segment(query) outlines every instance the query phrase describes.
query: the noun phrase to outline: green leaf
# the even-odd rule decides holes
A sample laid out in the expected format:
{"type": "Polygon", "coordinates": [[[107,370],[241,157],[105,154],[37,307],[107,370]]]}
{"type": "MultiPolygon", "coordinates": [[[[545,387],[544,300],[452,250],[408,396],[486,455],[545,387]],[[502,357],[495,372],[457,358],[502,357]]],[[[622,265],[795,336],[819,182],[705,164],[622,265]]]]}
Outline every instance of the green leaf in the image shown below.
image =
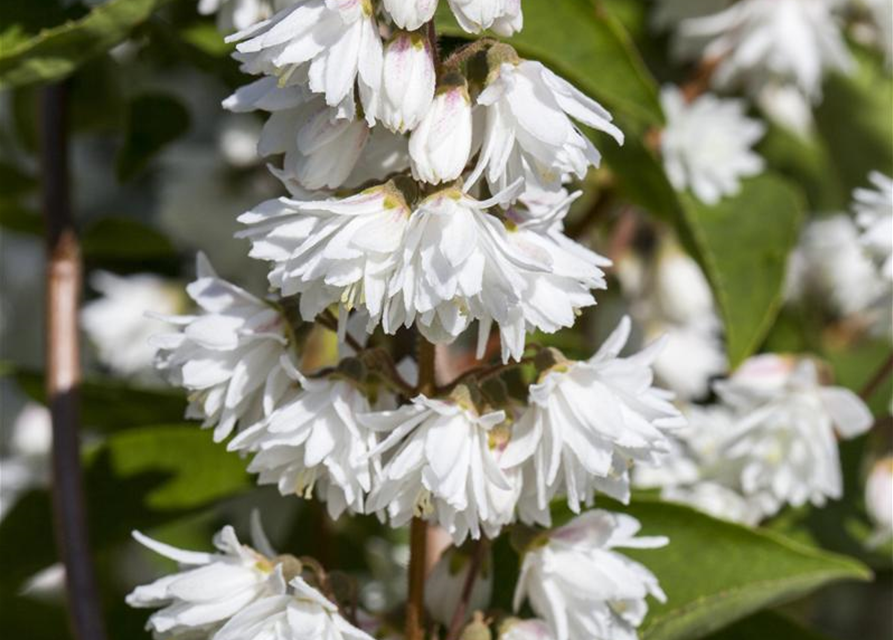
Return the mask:
{"type": "Polygon", "coordinates": [[[173,245],[167,237],[154,228],[131,218],[117,217],[107,217],[99,220],[87,228],[83,234],[82,245],[85,256],[92,262],[112,263],[121,262],[142,262],[154,260],[168,260],[176,258],[177,254],[173,245]]]}
{"type": "Polygon", "coordinates": [[[639,635],[643,640],[695,640],[764,608],[795,599],[831,582],[842,580],[869,580],[872,572],[857,561],[798,543],[772,532],[752,529],[716,520],[686,507],[641,498],[628,507],[619,507],[641,521],[644,535],[666,535],[671,542],[665,547],[655,550],[623,550],[626,554],[640,561],[656,574],[668,598],[665,604],[653,603],[639,635]]]}
{"type": "MultiPolygon", "coordinates": [[[[166,390],[136,388],[118,380],[89,379],[82,382],[79,388],[80,397],[81,421],[85,426],[109,432],[153,424],[178,422],[182,420],[186,406],[185,398],[179,393],[166,390]]],[[[22,371],[15,373],[16,381],[24,392],[35,401],[45,404],[45,393],[43,376],[37,372],[22,371]]]]}
{"type": "Polygon", "coordinates": [[[756,640],[760,639],[771,640],[828,640],[826,636],[802,626],[796,622],[780,614],[772,612],[761,612],[732,625],[715,634],[711,634],[706,640],[756,640]]]}
{"type": "Polygon", "coordinates": [[[124,144],[118,155],[117,162],[117,176],[122,181],[132,178],[144,168],[152,158],[168,144],[188,131],[190,124],[189,112],[179,101],[172,97],[162,94],[146,94],[136,98],[128,106],[124,144]]]}
{"type": "MultiPolygon", "coordinates": [[[[618,24],[596,0],[524,0],[524,30],[507,40],[524,56],[539,60],[601,102],[609,109],[643,126],[662,122],[663,118],[657,96],[657,87],[628,38],[618,24]]],[[[436,17],[438,32],[444,35],[463,38],[473,37],[459,27],[446,4],[442,2],[436,17]]]]}
{"type": "MultiPolygon", "coordinates": [[[[49,28],[42,29],[35,36],[26,38],[25,34],[34,22],[14,21],[11,28],[3,30],[0,51],[0,88],[20,86],[32,83],[53,81],[69,75],[85,62],[111,48],[126,38],[134,27],[145,21],[156,9],[172,0],[111,0],[91,10],[86,16],[49,28]]],[[[30,2],[3,2],[4,6],[29,4],[30,2]]]]}
{"type": "Polygon", "coordinates": [[[234,50],[234,45],[226,42],[214,22],[206,20],[190,24],[179,31],[179,35],[184,41],[206,54],[213,57],[222,57],[230,55],[234,50]]]}
{"type": "MultiPolygon", "coordinates": [[[[245,462],[236,455],[226,452],[225,445],[213,443],[210,431],[200,430],[194,423],[144,427],[112,435],[96,449],[84,456],[87,515],[93,549],[104,550],[127,540],[132,529],[147,529],[181,518],[249,489],[254,483],[245,471],[245,462]]],[[[15,554],[4,557],[4,570],[0,576],[0,594],[16,594],[24,580],[55,562],[56,557],[51,520],[51,498],[46,490],[35,490],[22,497],[0,523],[0,548],[17,550],[15,554]]]]}
{"type": "Polygon", "coordinates": [[[683,235],[695,249],[707,276],[713,287],[725,326],[728,356],[733,368],[756,350],[771,328],[781,303],[788,256],[796,244],[803,215],[801,196],[784,181],[768,174],[746,181],[739,196],[724,199],[718,205],[707,207],[688,194],[681,194],[683,235]]]}
{"type": "Polygon", "coordinates": [[[893,80],[875,55],[854,46],[853,51],[856,62],[855,71],[850,76],[833,75],[826,84],[823,102],[816,110],[815,115],[819,132],[826,143],[837,174],[836,178],[842,182],[847,194],[857,187],[866,186],[868,173],[877,170],[889,175],[893,174],[893,117],[893,80]]]}

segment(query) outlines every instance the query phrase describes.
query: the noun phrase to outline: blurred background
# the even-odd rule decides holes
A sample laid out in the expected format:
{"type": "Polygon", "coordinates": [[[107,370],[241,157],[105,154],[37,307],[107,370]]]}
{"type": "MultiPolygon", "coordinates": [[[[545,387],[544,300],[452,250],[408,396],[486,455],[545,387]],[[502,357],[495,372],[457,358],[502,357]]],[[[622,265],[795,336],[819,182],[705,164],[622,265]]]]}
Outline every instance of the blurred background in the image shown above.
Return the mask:
{"type": "MultiPolygon", "coordinates": [[[[371,611],[386,611],[402,598],[408,551],[401,536],[370,517],[331,522],[317,503],[279,497],[274,488],[256,488],[240,461],[182,418],[187,399],[156,375],[146,338],[166,325],[144,313],[175,314],[190,311],[182,288],[193,276],[195,252],[204,251],[222,276],[260,295],[267,291],[264,265],[247,257],[248,241],[234,239],[237,216],[256,203],[284,193],[254,150],[264,120],[259,115],[226,113],[219,104],[244,81],[212,16],[199,15],[195,1],[172,1],[136,27],[122,43],[84,63],[69,79],[72,198],[84,259],[82,431],[90,529],[108,624],[113,638],[142,638],[146,612],[126,608],[123,595],[169,566],[129,540],[132,528],[184,548],[205,549],[212,533],[228,522],[246,533],[251,509],[259,506],[274,545],[319,558],[328,567],[362,576],[361,602],[371,611]]],[[[759,336],[760,351],[811,353],[827,362],[837,383],[859,391],[891,354],[889,297],[878,301],[847,227],[853,190],[866,186],[871,171],[893,174],[893,83],[882,37],[866,5],[854,2],[841,15],[854,64],[850,74],[832,73],[825,79],[822,101],[813,107],[776,95],[749,107],[769,128],[756,148],[770,170],[796,186],[801,212],[792,218],[788,256],[780,257],[788,277],[780,296],[745,298],[743,305],[778,306],[777,316],[759,336]]],[[[48,489],[51,436],[43,389],[45,256],[40,204],[38,84],[0,89],[0,552],[0,632],[7,637],[56,640],[67,637],[61,567],[57,564],[48,489]]],[[[568,218],[568,233],[615,260],[608,288],[572,331],[536,339],[580,356],[588,354],[623,313],[632,313],[639,342],[670,332],[669,352],[657,367],[664,383],[692,402],[710,401],[709,380],[728,372],[728,344],[705,277],[659,205],[660,192],[627,185],[618,167],[633,156],[612,158],[579,186],[585,191],[568,218]]],[[[785,612],[836,639],[884,640],[893,637],[893,550],[869,543],[875,524],[865,509],[865,479],[891,446],[890,379],[874,389],[869,402],[881,422],[869,435],[841,444],[847,495],[824,509],[788,509],[764,526],[862,560],[876,571],[874,583],[835,585],[785,607],[785,612]]],[[[603,0],[594,2],[659,83],[681,84],[693,67],[668,55],[674,34],[655,17],[655,3],[639,0],[603,0]]],[[[57,0],[4,0],[0,9],[0,63],[19,37],[85,15],[93,3],[57,0]]],[[[442,354],[447,380],[473,357],[473,344],[461,341],[442,354]]],[[[758,218],[763,203],[758,197],[738,210],[738,216],[754,215],[749,240],[773,233],[773,223],[758,218]]],[[[338,357],[333,334],[321,330],[315,340],[313,358],[322,364],[338,357]]],[[[581,39],[580,58],[598,66],[598,51],[587,52],[587,33],[572,32],[581,39]]]]}

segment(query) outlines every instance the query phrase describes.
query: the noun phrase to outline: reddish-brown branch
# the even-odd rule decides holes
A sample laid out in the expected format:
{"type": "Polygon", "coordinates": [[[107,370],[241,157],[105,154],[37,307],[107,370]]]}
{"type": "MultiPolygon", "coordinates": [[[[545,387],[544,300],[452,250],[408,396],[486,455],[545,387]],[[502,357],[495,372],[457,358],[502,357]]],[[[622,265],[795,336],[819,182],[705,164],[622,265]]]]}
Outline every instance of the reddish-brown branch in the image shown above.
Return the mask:
{"type": "Polygon", "coordinates": [[[41,147],[43,204],[47,239],[46,376],[47,396],[52,418],[53,441],[52,460],[53,479],[52,486],[57,547],[66,571],[67,601],[72,633],[77,640],[102,640],[106,637],[88,540],[86,511],[80,462],[78,385],[80,378],[78,316],[81,276],[80,252],[70,207],[68,176],[67,104],[65,84],[53,84],[43,90],[41,107],[42,133],[41,147]]]}
{"type": "Polygon", "coordinates": [[[488,542],[486,538],[481,538],[475,546],[468,572],[464,583],[463,588],[459,602],[451,620],[447,640],[458,640],[468,613],[468,609],[473,591],[476,582],[485,558],[488,546],[488,542]]]}
{"type": "Polygon", "coordinates": [[[859,396],[867,403],[884,382],[893,372],[893,354],[891,354],[875,373],[862,389],[859,396]]]}

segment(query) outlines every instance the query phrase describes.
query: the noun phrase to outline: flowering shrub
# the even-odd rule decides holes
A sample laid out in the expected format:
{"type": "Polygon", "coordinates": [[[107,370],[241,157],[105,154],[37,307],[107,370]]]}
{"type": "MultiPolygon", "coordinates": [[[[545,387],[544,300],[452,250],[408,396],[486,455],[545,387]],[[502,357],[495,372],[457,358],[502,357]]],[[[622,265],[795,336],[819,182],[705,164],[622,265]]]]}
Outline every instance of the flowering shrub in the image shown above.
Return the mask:
{"type": "MultiPolygon", "coordinates": [[[[118,552],[129,529],[139,544],[179,565],[139,584],[146,570],[132,559],[100,581],[128,585],[127,606],[150,610],[147,622],[116,602],[113,634],[137,622],[159,640],[425,640],[663,640],[707,637],[806,637],[807,631],[768,609],[841,579],[867,580],[891,541],[889,442],[867,436],[888,415],[893,286],[893,150],[876,142],[890,127],[893,87],[889,74],[890,16],[881,3],[839,0],[654,0],[204,0],[195,7],[155,0],[111,0],[67,10],[53,30],[0,32],[15,45],[0,53],[0,83],[22,91],[36,82],[68,81],[75,102],[98,54],[121,42],[102,62],[151,74],[190,62],[196,83],[216,75],[230,94],[193,125],[196,141],[171,144],[189,127],[188,111],[173,98],[151,93],[128,102],[117,172],[125,182],[164,160],[161,227],[198,256],[185,294],[160,273],[191,274],[173,243],[159,231],[114,229],[83,237],[88,267],[121,260],[127,276],[96,270],[81,318],[101,370],[128,382],[85,394],[85,427],[97,431],[98,450],[85,455],[88,504],[103,552],[118,552]],[[189,155],[219,123],[226,130],[210,155],[189,155]],[[851,123],[833,117],[835,99],[869,114],[851,123]],[[193,551],[213,523],[215,552],[193,551]],[[250,514],[251,541],[237,536],[250,514]]],[[[99,601],[76,587],[85,556],[64,554],[77,639],[100,640],[76,604],[99,601]]],[[[20,544],[14,536],[38,490],[0,521],[0,541],[20,544]]],[[[24,560],[3,584],[14,592],[45,563],[24,560]]],[[[27,184],[0,201],[12,211],[27,184]]],[[[61,153],[47,136],[44,161],[61,153]]],[[[171,74],[171,86],[203,95],[171,74]]]]}

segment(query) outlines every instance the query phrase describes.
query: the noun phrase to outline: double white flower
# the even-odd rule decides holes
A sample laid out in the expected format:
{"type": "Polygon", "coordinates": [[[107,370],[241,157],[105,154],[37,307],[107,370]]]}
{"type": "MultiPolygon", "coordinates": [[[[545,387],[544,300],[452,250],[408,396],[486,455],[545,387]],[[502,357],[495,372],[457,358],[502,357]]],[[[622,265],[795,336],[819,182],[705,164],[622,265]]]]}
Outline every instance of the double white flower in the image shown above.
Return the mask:
{"type": "Polygon", "coordinates": [[[214,543],[219,553],[184,551],[156,541],[134,531],[134,536],[140,543],[159,554],[176,561],[184,568],[181,572],[163,577],[148,585],[137,587],[126,599],[130,606],[141,608],[164,607],[149,618],[147,627],[157,639],[180,638],[195,632],[201,636],[218,638],[216,631],[231,618],[252,604],[286,592],[286,586],[281,567],[271,559],[240,543],[232,527],[226,526],[215,536],[214,543]]]}
{"type": "Polygon", "coordinates": [[[480,414],[468,401],[436,400],[419,395],[399,410],[368,414],[358,419],[369,428],[387,435],[374,452],[376,456],[399,446],[384,466],[380,483],[374,488],[367,502],[367,511],[387,514],[393,527],[404,526],[414,515],[435,522],[444,528],[458,545],[469,536],[476,539],[484,534],[492,538],[499,534],[501,528],[512,521],[519,486],[514,477],[500,469],[499,459],[504,442],[499,427],[507,419],[503,410],[480,414]]]}
{"type": "Polygon", "coordinates": [[[491,68],[486,87],[476,100],[485,113],[485,132],[478,164],[467,182],[472,185],[481,175],[485,175],[492,191],[501,191],[523,177],[533,186],[558,189],[564,176],[571,173],[582,179],[590,166],[600,166],[601,153],[573,122],[571,118],[610,135],[619,143],[623,144],[623,133],[611,123],[612,117],[603,107],[538,62],[520,59],[510,47],[496,45],[488,52],[491,68]]]}
{"type": "Polygon", "coordinates": [[[248,472],[259,473],[259,484],[276,484],[282,496],[296,495],[311,499],[315,487],[318,496],[326,502],[330,516],[336,520],[346,509],[362,514],[365,494],[372,488],[372,470],[368,454],[376,443],[375,435],[357,421],[356,416],[370,411],[369,400],[350,382],[335,378],[307,379],[284,360],[283,365],[299,387],[280,402],[276,410],[262,422],[242,432],[229,443],[228,450],[254,453],[254,457],[248,468],[248,472]]]}
{"type": "Polygon", "coordinates": [[[408,227],[398,268],[388,287],[389,300],[384,316],[385,331],[393,332],[401,325],[416,325],[429,341],[450,343],[475,320],[479,321],[479,355],[486,342],[492,322],[499,325],[503,359],[519,358],[523,355],[526,332],[535,328],[548,332],[572,325],[577,310],[595,303],[589,289],[606,287],[602,268],[610,262],[567,239],[559,228],[567,207],[559,207],[550,218],[528,220],[520,209],[510,213],[521,223],[505,222],[485,211],[499,203],[505,204],[517,194],[517,189],[510,189],[483,203],[455,189],[447,189],[428,197],[418,205],[408,227]]]}
{"type": "Polygon", "coordinates": [[[526,597],[536,614],[545,620],[555,640],[602,639],[633,640],[637,637],[635,630],[642,622],[648,610],[646,599],[650,595],[663,603],[665,596],[655,576],[642,565],[615,551],[620,548],[648,549],[662,547],[669,541],[663,537],[635,537],[640,528],[639,522],[630,516],[594,509],[581,515],[565,526],[550,532],[525,553],[520,576],[516,589],[514,606],[517,612],[526,597]]]}
{"type": "Polygon", "coordinates": [[[158,349],[156,365],[172,383],[190,392],[187,417],[203,419],[205,428],[215,426],[214,439],[218,442],[226,438],[239,423],[242,427],[253,424],[272,411],[291,382],[280,362],[289,347],[286,320],[277,309],[240,288],[218,277],[204,255],[200,253],[197,259],[197,279],[187,287],[187,292],[203,312],[198,315],[164,317],[166,321],[182,328],[181,332],[155,335],[152,342],[158,349]]]}
{"type": "Polygon", "coordinates": [[[743,0],[718,13],[684,21],[679,28],[680,48],[684,51],[698,51],[705,62],[719,61],[711,80],[715,88],[722,90],[742,86],[756,97],[764,88],[778,82],[788,83],[798,88],[805,97],[815,102],[821,98],[823,76],[826,70],[848,71],[852,66],[850,54],[834,15],[832,2],[808,0],[743,0]]]}
{"type": "Polygon", "coordinates": [[[753,151],[752,146],[765,134],[765,125],[759,121],[745,117],[745,104],[740,100],[722,99],[707,93],[688,103],[679,89],[669,86],[662,90],[661,101],[668,123],[661,136],[661,148],[664,164],[669,180],[678,192],[689,188],[698,199],[709,205],[717,204],[723,197],[736,195],[740,190],[740,179],[761,174],[765,164],[762,158],[753,151]]]}
{"type": "Polygon", "coordinates": [[[857,223],[863,232],[862,243],[881,266],[881,273],[888,280],[893,280],[893,180],[879,172],[873,172],[868,176],[873,188],[859,188],[854,193],[854,208],[857,218],[857,223]]]}
{"type": "Polygon", "coordinates": [[[597,490],[621,500],[629,499],[629,470],[634,462],[655,463],[671,450],[666,430],[684,426],[685,420],[670,401],[671,394],[653,387],[652,364],[661,347],[659,342],[630,357],[618,357],[630,334],[630,320],[626,317],[593,358],[584,362],[559,361],[530,388],[529,407],[515,425],[502,463],[505,468],[523,468],[527,490],[519,505],[519,515],[526,522],[550,523],[549,504],[557,495],[566,495],[569,508],[578,513],[582,504],[591,504],[597,490]]]}
{"type": "Polygon", "coordinates": [[[716,390],[722,400],[737,416],[719,451],[727,469],[734,470],[741,493],[754,499],[766,516],[773,514],[786,504],[801,506],[808,502],[821,507],[828,498],[836,499],[842,496],[842,482],[837,437],[853,438],[868,430],[873,423],[873,416],[860,398],[847,388],[821,385],[817,366],[810,360],[767,354],[753,357],[743,364],[730,379],[716,385],[716,390]]]}
{"type": "Polygon", "coordinates": [[[243,62],[243,69],[250,73],[262,73],[277,76],[281,84],[294,84],[306,82],[312,92],[323,94],[327,105],[338,108],[341,115],[352,119],[356,110],[354,86],[358,85],[363,106],[373,110],[366,115],[370,125],[374,123],[374,103],[381,84],[383,49],[370,0],[304,0],[277,13],[271,18],[227,38],[227,42],[238,42],[236,58],[243,62]]]}
{"type": "Polygon", "coordinates": [[[339,614],[337,606],[324,597],[321,593],[309,585],[300,577],[295,577],[288,584],[290,592],[265,598],[244,609],[227,623],[211,640],[374,640],[370,635],[352,625],[339,614]]]}
{"type": "Polygon", "coordinates": [[[348,310],[358,308],[368,312],[372,326],[380,319],[387,291],[387,281],[396,269],[409,219],[410,211],[399,191],[391,184],[371,188],[349,198],[299,201],[285,198],[268,201],[241,216],[239,221],[251,227],[239,235],[252,240],[251,256],[274,263],[268,280],[284,297],[301,293],[300,308],[303,319],[311,321],[329,305],[339,302],[345,318],[348,310]]]}
{"type": "Polygon", "coordinates": [[[170,282],[151,274],[139,274],[128,276],[122,276],[99,270],[90,276],[90,285],[101,296],[84,305],[81,314],[81,325],[96,349],[99,359],[117,374],[127,376],[151,373],[156,349],[150,343],[151,337],[166,328],[165,323],[157,318],[157,314],[172,315],[185,311],[186,301],[181,289],[170,282]],[[156,317],[148,316],[151,311],[156,317]]]}

